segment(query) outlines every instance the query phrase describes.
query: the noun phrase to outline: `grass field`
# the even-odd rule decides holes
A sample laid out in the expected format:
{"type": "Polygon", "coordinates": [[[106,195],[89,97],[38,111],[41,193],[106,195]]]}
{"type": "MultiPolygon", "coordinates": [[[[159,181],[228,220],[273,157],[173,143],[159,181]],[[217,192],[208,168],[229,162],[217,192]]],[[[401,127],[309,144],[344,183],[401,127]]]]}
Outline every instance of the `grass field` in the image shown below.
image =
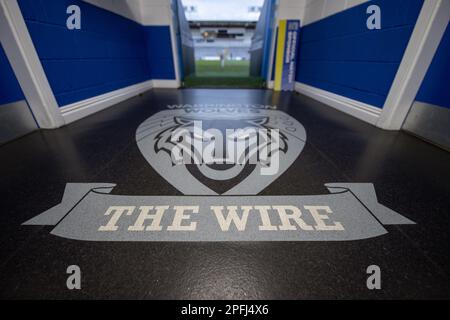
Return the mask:
{"type": "Polygon", "coordinates": [[[222,68],[219,61],[206,61],[200,60],[196,62],[196,74],[192,75],[186,76],[184,82],[185,87],[222,88],[262,88],[264,84],[262,78],[249,76],[249,69],[250,65],[249,61],[225,61],[225,66],[222,68]]]}
{"type": "Polygon", "coordinates": [[[225,61],[225,66],[222,68],[219,61],[211,61],[198,60],[196,63],[196,76],[201,77],[248,77],[249,73],[250,61],[237,61],[231,60],[225,61]]]}

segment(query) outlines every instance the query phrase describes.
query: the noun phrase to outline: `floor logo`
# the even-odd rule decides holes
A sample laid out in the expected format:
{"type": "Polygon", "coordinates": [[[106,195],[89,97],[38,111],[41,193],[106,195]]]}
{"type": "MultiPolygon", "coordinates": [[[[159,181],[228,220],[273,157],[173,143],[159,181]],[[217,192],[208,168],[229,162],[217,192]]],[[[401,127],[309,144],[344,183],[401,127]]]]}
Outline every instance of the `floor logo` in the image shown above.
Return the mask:
{"type": "Polygon", "coordinates": [[[183,193],[187,195],[252,195],[257,194],[265,188],[287,170],[300,154],[306,142],[306,131],[299,122],[282,111],[259,108],[229,108],[186,108],[162,111],[149,118],[138,127],[136,135],[137,144],[142,154],[152,167],[166,180],[183,193]],[[175,164],[173,160],[173,151],[178,145],[173,141],[174,133],[183,128],[189,133],[193,142],[192,154],[202,153],[193,159],[204,159],[206,153],[215,155],[215,163],[210,163],[203,161],[194,161],[190,164],[183,163],[175,164]],[[273,133],[277,131],[276,143],[268,143],[267,139],[261,139],[261,132],[273,139],[273,133]],[[271,163],[266,165],[261,157],[262,152],[270,155],[271,163]],[[201,123],[201,129],[193,125],[196,121],[201,123]],[[264,169],[275,169],[269,170],[269,174],[264,174],[264,169]],[[245,137],[239,139],[239,132],[245,137]],[[208,132],[209,136],[205,137],[204,132],[208,132]],[[200,147],[194,146],[197,141],[200,147]],[[252,158],[257,160],[252,162],[252,158]]]}
{"type": "Polygon", "coordinates": [[[116,184],[100,183],[68,183],[60,204],[24,223],[28,225],[53,225],[52,234],[71,239],[97,241],[339,241],[365,239],[387,233],[383,225],[415,223],[378,203],[373,185],[369,183],[332,183],[325,185],[331,193],[311,196],[261,196],[257,195],[291,166],[300,154],[306,143],[306,131],[299,122],[283,112],[272,107],[214,106],[210,105],[199,107],[187,106],[173,107],[158,113],[144,121],[136,130],[136,139],[139,149],[146,160],[161,176],[185,195],[181,196],[135,196],[110,194],[116,184]]]}

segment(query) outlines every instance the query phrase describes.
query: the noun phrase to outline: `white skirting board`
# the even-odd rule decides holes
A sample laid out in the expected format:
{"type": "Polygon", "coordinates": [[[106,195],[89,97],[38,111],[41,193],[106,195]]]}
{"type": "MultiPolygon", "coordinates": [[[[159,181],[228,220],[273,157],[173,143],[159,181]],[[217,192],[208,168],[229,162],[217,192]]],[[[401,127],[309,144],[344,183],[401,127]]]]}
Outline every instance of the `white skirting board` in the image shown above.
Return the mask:
{"type": "Polygon", "coordinates": [[[323,90],[301,83],[297,82],[295,86],[296,91],[312,98],[332,107],[373,125],[376,125],[378,119],[381,113],[381,109],[355,100],[345,97],[323,90]]]}
{"type": "Polygon", "coordinates": [[[151,80],[123,88],[81,101],[68,105],[60,108],[61,112],[66,124],[68,124],[100,111],[137,95],[153,88],[179,88],[178,80],[157,80],[151,80]]]}
{"type": "Polygon", "coordinates": [[[154,88],[179,88],[180,86],[180,82],[177,80],[170,80],[154,79],[153,81],[152,79],[153,87],[154,88]]]}
{"type": "Polygon", "coordinates": [[[152,88],[152,80],[147,81],[123,88],[81,101],[62,107],[60,109],[66,124],[68,124],[102,110],[139,94],[152,88]]]}

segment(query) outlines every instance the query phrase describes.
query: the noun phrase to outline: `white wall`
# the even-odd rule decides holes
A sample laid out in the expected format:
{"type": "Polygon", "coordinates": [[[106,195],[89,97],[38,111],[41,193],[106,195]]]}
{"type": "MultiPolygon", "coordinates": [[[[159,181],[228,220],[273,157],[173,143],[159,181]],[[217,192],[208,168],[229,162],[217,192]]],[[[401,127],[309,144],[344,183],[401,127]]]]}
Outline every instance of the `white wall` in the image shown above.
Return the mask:
{"type": "Polygon", "coordinates": [[[168,25],[172,23],[171,0],[136,0],[140,2],[141,10],[141,23],[144,25],[168,25]]]}
{"type": "Polygon", "coordinates": [[[324,18],[352,7],[368,1],[369,0],[279,0],[277,15],[277,19],[301,19],[302,25],[306,25],[324,18]]]}
{"type": "Polygon", "coordinates": [[[302,19],[303,16],[306,3],[307,0],[279,0],[276,14],[277,16],[277,20],[284,19],[302,19]]]}
{"type": "Polygon", "coordinates": [[[170,0],[84,0],[84,1],[105,9],[133,20],[143,25],[169,25],[171,22],[172,12],[171,14],[170,0]]]}
{"type": "Polygon", "coordinates": [[[360,4],[369,1],[367,0],[305,0],[305,5],[303,14],[302,18],[302,25],[306,25],[350,8],[360,4]]]}
{"type": "MultiPolygon", "coordinates": [[[[116,13],[145,25],[166,25],[170,23],[171,17],[170,0],[84,0],[84,1],[116,13]]],[[[279,0],[277,15],[277,19],[302,19],[302,26],[311,23],[331,15],[368,1],[369,0],[279,0]]]]}
{"type": "Polygon", "coordinates": [[[115,13],[140,23],[141,20],[140,7],[140,0],[83,0],[83,1],[115,13]]]}

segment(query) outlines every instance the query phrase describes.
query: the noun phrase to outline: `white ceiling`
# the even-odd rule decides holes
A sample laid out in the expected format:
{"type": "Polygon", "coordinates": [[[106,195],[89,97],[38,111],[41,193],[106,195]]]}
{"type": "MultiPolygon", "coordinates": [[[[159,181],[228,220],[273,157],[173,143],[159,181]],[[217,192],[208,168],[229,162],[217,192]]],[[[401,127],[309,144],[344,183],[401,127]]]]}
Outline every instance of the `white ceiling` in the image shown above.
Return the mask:
{"type": "Polygon", "coordinates": [[[249,7],[262,7],[265,0],[182,0],[183,6],[191,6],[195,7],[195,12],[186,12],[186,16],[187,20],[196,21],[258,21],[260,13],[258,12],[250,12],[249,7]]]}

